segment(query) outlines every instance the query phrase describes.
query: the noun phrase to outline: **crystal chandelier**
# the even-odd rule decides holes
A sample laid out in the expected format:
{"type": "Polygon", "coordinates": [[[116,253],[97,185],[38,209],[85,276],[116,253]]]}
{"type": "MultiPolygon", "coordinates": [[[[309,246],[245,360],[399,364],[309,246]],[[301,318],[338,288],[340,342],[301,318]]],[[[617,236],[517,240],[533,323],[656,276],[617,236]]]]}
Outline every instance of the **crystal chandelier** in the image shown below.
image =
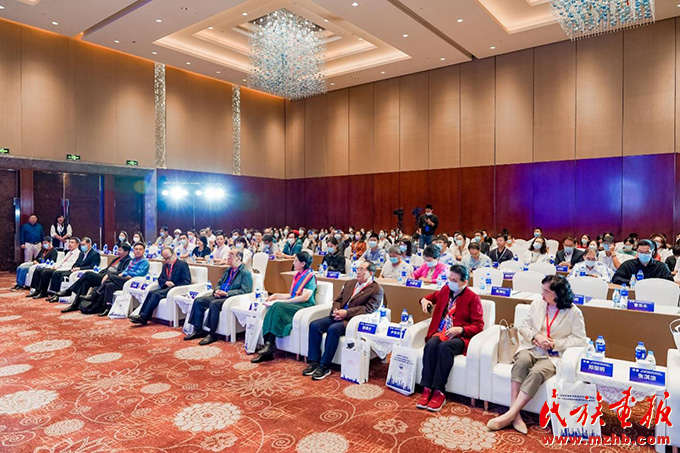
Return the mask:
{"type": "Polygon", "coordinates": [[[569,38],[573,40],[640,26],[653,23],[655,19],[655,0],[550,0],[550,9],[569,38]]]}
{"type": "Polygon", "coordinates": [[[297,15],[286,9],[279,9],[250,23],[250,46],[252,67],[249,84],[252,88],[289,99],[299,99],[326,92],[325,67],[324,59],[326,47],[325,30],[312,22],[297,15]]]}

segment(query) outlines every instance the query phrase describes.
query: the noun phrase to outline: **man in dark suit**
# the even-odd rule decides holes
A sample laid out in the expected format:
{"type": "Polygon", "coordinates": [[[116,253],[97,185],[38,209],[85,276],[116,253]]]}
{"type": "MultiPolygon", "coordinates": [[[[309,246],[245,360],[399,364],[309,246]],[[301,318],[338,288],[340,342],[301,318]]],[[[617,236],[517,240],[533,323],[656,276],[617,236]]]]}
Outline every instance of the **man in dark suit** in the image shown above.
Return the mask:
{"type": "MultiPolygon", "coordinates": [[[[92,270],[93,269],[100,264],[100,256],[98,252],[92,249],[92,240],[88,237],[83,237],[80,243],[80,253],[74,265],[70,270],[56,271],[52,274],[50,286],[48,292],[56,293],[60,291],[61,285],[63,278],[73,272],[92,270]]],[[[54,296],[53,296],[48,299],[49,302],[57,302],[59,298],[54,296]]]]}
{"type": "Polygon", "coordinates": [[[491,250],[486,254],[491,258],[492,262],[500,263],[514,259],[514,254],[506,245],[508,238],[507,234],[503,233],[499,233],[496,238],[497,248],[491,250]]]}
{"type": "Polygon", "coordinates": [[[206,337],[198,343],[205,346],[218,340],[216,332],[218,326],[220,315],[224,302],[231,297],[252,292],[253,283],[252,274],[243,263],[243,251],[232,249],[227,257],[228,267],[225,271],[212,295],[200,297],[195,300],[190,313],[190,322],[194,327],[194,333],[183,337],[185,341],[206,337]],[[210,333],[203,330],[204,313],[209,310],[207,323],[210,333]]]}
{"type": "Polygon", "coordinates": [[[576,239],[571,236],[567,236],[563,241],[564,248],[556,253],[555,263],[560,266],[567,266],[570,268],[579,262],[584,261],[584,252],[581,251],[575,248],[576,243],[576,239]]]}
{"type": "Polygon", "coordinates": [[[35,299],[46,298],[47,296],[48,288],[53,280],[54,274],[58,274],[58,280],[60,283],[64,275],[68,275],[79,260],[80,256],[79,244],[80,240],[77,238],[70,238],[68,242],[68,250],[61,262],[50,267],[39,267],[35,269],[30,285],[33,290],[25,297],[31,297],[35,299]]]}
{"type": "MultiPolygon", "coordinates": [[[[118,256],[105,268],[97,272],[87,272],[80,277],[74,284],[64,291],[60,291],[53,297],[58,298],[68,296],[75,294],[76,296],[72,303],[61,312],[66,313],[78,310],[80,305],[80,297],[88,293],[91,288],[99,287],[106,276],[117,275],[123,271],[131,260],[130,253],[131,248],[129,244],[125,243],[118,248],[118,256]]],[[[142,245],[142,254],[144,248],[142,245]]]]}
{"type": "Polygon", "coordinates": [[[140,315],[130,317],[130,321],[135,324],[146,325],[151,318],[155,310],[162,299],[166,297],[168,292],[173,288],[177,286],[183,286],[191,284],[192,279],[189,267],[187,263],[181,260],[177,259],[171,248],[167,247],[162,250],[161,254],[164,262],[158,281],[159,288],[148,292],[142,305],[140,315]]]}
{"type": "Polygon", "coordinates": [[[337,349],[340,337],[344,335],[349,321],[354,316],[371,313],[378,309],[383,299],[384,289],[374,280],[375,264],[364,260],[357,269],[357,278],[346,282],[341,292],[335,300],[329,316],[310,323],[308,343],[308,356],[309,366],[303,371],[303,375],[310,376],[315,380],[321,380],[331,374],[330,366],[337,349]],[[325,347],[323,357],[321,353],[321,344],[324,332],[326,334],[325,347]]]}

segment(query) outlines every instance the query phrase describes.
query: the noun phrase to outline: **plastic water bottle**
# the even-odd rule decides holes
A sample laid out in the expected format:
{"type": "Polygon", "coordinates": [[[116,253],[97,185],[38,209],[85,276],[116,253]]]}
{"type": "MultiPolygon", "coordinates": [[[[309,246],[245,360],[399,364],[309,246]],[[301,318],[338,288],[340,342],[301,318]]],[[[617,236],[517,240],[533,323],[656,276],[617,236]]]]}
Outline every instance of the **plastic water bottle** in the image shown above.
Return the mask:
{"type": "Polygon", "coordinates": [[[389,321],[387,318],[387,309],[382,304],[379,308],[378,313],[379,311],[379,316],[378,325],[381,330],[387,330],[387,327],[389,323],[389,321]]]}
{"type": "Polygon", "coordinates": [[[586,358],[591,359],[593,356],[595,352],[595,348],[592,340],[588,339],[588,344],[586,348],[586,358]]]}
{"type": "Polygon", "coordinates": [[[619,308],[621,298],[621,294],[619,290],[617,289],[616,289],[613,294],[612,299],[613,297],[613,304],[614,308],[619,308]]]}
{"type": "Polygon", "coordinates": [[[357,259],[357,255],[358,254],[354,253],[352,259],[352,261],[356,261],[357,259]]]}
{"type": "Polygon", "coordinates": [[[630,282],[630,286],[632,290],[634,290],[637,282],[635,274],[634,273],[631,277],[630,282]]]}
{"type": "Polygon", "coordinates": [[[586,272],[585,268],[581,268],[580,273],[579,271],[579,276],[581,277],[585,277],[587,275],[586,272]]]}
{"type": "Polygon", "coordinates": [[[93,248],[96,252],[98,250],[98,246],[97,243],[95,243],[93,244],[93,248]]]}
{"type": "Polygon", "coordinates": [[[529,270],[529,264],[526,262],[523,263],[522,271],[526,272],[527,271],[529,270]]]}
{"type": "Polygon", "coordinates": [[[410,258],[409,256],[405,256],[404,259],[406,263],[410,264],[410,258]]]}
{"type": "Polygon", "coordinates": [[[97,273],[101,270],[100,269],[98,265],[95,265],[94,268],[94,272],[98,272],[97,273]]]}
{"type": "Polygon", "coordinates": [[[408,320],[409,316],[407,310],[405,309],[402,311],[400,323],[399,325],[401,333],[401,338],[404,338],[406,331],[408,327],[408,320]]]}
{"type": "Polygon", "coordinates": [[[328,272],[328,266],[326,262],[323,262],[322,265],[322,269],[321,269],[323,276],[326,276],[328,272]]]}
{"type": "Polygon", "coordinates": [[[638,282],[643,280],[644,278],[644,274],[642,270],[639,270],[636,275],[636,279],[638,282]]]}
{"type": "Polygon", "coordinates": [[[104,254],[108,254],[108,245],[106,244],[104,244],[103,250],[104,254]]]}
{"type": "Polygon", "coordinates": [[[513,261],[519,261],[519,257],[516,255],[513,256],[513,261]]]}
{"type": "Polygon", "coordinates": [[[149,284],[151,281],[151,277],[150,275],[146,275],[145,280],[146,280],[146,284],[149,284]]]}
{"type": "Polygon", "coordinates": [[[626,284],[622,284],[621,294],[620,303],[620,308],[627,308],[628,298],[628,289],[626,284]]]}
{"type": "Polygon", "coordinates": [[[118,246],[116,244],[113,248],[113,254],[116,255],[117,255],[118,250],[118,246]]]}
{"type": "Polygon", "coordinates": [[[642,361],[646,359],[647,355],[647,351],[645,347],[643,342],[639,342],[635,349],[635,357],[636,361],[642,361]]]}
{"type": "Polygon", "coordinates": [[[258,287],[255,292],[255,300],[252,307],[253,311],[257,311],[261,301],[261,297],[262,297],[260,289],[258,287]]]}
{"type": "Polygon", "coordinates": [[[595,343],[595,349],[597,354],[602,356],[604,358],[606,350],[606,343],[602,335],[599,335],[595,343]]]}
{"type": "Polygon", "coordinates": [[[485,280],[485,284],[487,293],[490,294],[491,292],[492,284],[492,280],[490,275],[491,274],[487,272],[485,280]]]}
{"type": "Polygon", "coordinates": [[[650,350],[650,351],[647,352],[646,360],[649,365],[651,369],[655,369],[656,365],[656,361],[655,357],[654,352],[650,350]]]}
{"type": "Polygon", "coordinates": [[[384,256],[381,255],[379,259],[379,266],[380,268],[384,267],[385,260],[384,256]]]}
{"type": "Polygon", "coordinates": [[[484,278],[482,278],[479,285],[480,292],[483,294],[486,294],[486,279],[484,278]]]}
{"type": "Polygon", "coordinates": [[[353,261],[351,267],[351,276],[352,278],[356,278],[357,274],[357,265],[356,261],[353,261]]]}
{"type": "Polygon", "coordinates": [[[206,282],[206,290],[212,290],[212,285],[210,281],[206,282]]]}
{"type": "Polygon", "coordinates": [[[400,283],[404,283],[407,279],[407,273],[406,269],[402,269],[398,277],[398,282],[400,283]]]}
{"type": "Polygon", "coordinates": [[[214,255],[212,254],[211,253],[208,257],[208,262],[211,266],[214,262],[214,255]]]}
{"type": "Polygon", "coordinates": [[[446,274],[443,273],[439,275],[439,276],[437,279],[437,288],[439,289],[443,288],[446,284],[447,277],[446,274]]]}

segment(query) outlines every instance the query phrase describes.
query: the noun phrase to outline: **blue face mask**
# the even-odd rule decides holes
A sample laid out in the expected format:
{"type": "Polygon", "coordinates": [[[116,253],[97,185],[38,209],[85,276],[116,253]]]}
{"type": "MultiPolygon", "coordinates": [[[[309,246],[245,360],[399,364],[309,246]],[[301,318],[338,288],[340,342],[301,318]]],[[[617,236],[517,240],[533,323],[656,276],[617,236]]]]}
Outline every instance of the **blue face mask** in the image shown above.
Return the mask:
{"type": "Polygon", "coordinates": [[[407,251],[407,246],[405,245],[400,245],[400,251],[403,253],[407,251]]]}
{"type": "Polygon", "coordinates": [[[82,245],[81,244],[80,249],[82,252],[87,252],[88,248],[87,246],[82,245]]]}
{"type": "Polygon", "coordinates": [[[333,247],[327,247],[327,253],[331,254],[335,253],[335,248],[333,247]]]}
{"type": "Polygon", "coordinates": [[[46,244],[43,244],[44,249],[49,249],[50,245],[51,244],[44,243],[46,244]]]}
{"type": "Polygon", "coordinates": [[[650,253],[638,253],[638,257],[639,261],[643,264],[647,264],[651,261],[652,257],[652,254],[650,253]]]}
{"type": "Polygon", "coordinates": [[[436,266],[438,262],[436,261],[438,260],[433,260],[431,261],[426,261],[427,266],[430,268],[432,268],[436,266]]]}
{"type": "Polygon", "coordinates": [[[564,250],[566,254],[572,254],[574,250],[574,247],[566,247],[565,245],[564,250]]]}
{"type": "Polygon", "coordinates": [[[451,291],[455,293],[459,291],[460,288],[458,283],[456,282],[447,281],[447,284],[450,290],[451,291]]]}
{"type": "Polygon", "coordinates": [[[391,257],[389,258],[391,263],[393,264],[397,264],[399,262],[399,258],[397,257],[391,257]]]}
{"type": "Polygon", "coordinates": [[[540,232],[534,232],[534,237],[537,238],[541,236],[540,232]]]}
{"type": "Polygon", "coordinates": [[[442,244],[438,243],[436,243],[434,244],[437,249],[441,251],[443,247],[442,244]]]}

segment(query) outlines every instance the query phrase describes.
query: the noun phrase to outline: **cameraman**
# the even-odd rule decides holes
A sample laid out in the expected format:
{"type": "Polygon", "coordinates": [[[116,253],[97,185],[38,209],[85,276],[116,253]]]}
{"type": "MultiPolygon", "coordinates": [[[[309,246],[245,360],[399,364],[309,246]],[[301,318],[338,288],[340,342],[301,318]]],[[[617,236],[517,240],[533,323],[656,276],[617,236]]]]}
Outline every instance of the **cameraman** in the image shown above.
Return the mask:
{"type": "Polygon", "coordinates": [[[433,213],[432,204],[427,204],[425,208],[425,213],[418,218],[418,226],[420,229],[419,245],[421,249],[431,244],[439,223],[438,217],[433,213]]]}

